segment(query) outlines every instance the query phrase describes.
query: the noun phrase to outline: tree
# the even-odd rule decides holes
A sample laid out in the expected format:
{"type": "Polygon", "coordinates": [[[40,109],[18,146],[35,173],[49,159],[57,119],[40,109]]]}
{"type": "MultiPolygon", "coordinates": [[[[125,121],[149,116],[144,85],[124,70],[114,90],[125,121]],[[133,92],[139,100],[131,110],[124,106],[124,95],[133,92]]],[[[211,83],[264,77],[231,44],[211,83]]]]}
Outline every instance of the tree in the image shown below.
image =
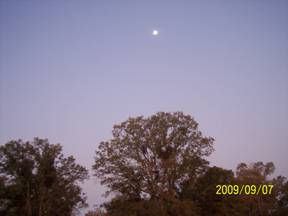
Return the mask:
{"type": "MultiPolygon", "coordinates": [[[[272,161],[265,164],[260,161],[251,164],[241,163],[237,166],[236,173],[236,183],[241,186],[242,185],[256,185],[258,189],[261,185],[268,185],[266,184],[274,185],[274,180],[269,180],[268,176],[272,175],[275,170],[275,167],[272,161]]],[[[238,206],[237,211],[244,215],[249,215],[256,216],[260,215],[263,216],[270,215],[275,210],[275,206],[279,192],[274,186],[271,194],[267,194],[265,195],[261,194],[255,195],[245,195],[238,196],[238,206]]]]}
{"type": "Polygon", "coordinates": [[[24,142],[21,140],[11,141],[0,147],[0,187],[4,189],[0,194],[0,214],[9,215],[21,215],[30,216],[34,215],[43,216],[60,216],[71,215],[73,211],[86,205],[86,198],[78,184],[88,178],[88,171],[82,166],[75,163],[75,159],[71,156],[65,158],[62,152],[62,148],[60,144],[51,144],[45,139],[36,138],[31,142],[24,142]]]}
{"type": "Polygon", "coordinates": [[[172,215],[187,216],[199,216],[200,210],[198,206],[192,200],[171,199],[171,197],[164,200],[163,204],[165,208],[160,208],[158,200],[148,199],[136,200],[132,200],[128,197],[124,195],[118,195],[108,202],[103,205],[108,213],[109,216],[125,216],[129,215],[146,216],[164,216],[169,215],[174,216],[172,215]]]}
{"type": "Polygon", "coordinates": [[[199,176],[195,184],[191,184],[189,181],[185,183],[182,193],[183,199],[187,200],[191,200],[195,202],[199,203],[199,207],[201,208],[201,215],[203,216],[216,215],[214,216],[227,215],[236,215],[238,214],[233,214],[235,211],[234,205],[235,201],[234,197],[230,196],[216,195],[216,185],[234,185],[235,181],[233,172],[230,170],[226,170],[222,168],[213,166],[215,167],[209,167],[203,175],[199,176]]]}
{"type": "Polygon", "coordinates": [[[276,198],[276,202],[274,206],[273,212],[273,216],[284,216],[288,215],[288,182],[286,178],[286,177],[281,176],[277,176],[277,178],[274,178],[272,182],[273,182],[274,188],[274,193],[276,198]]]}
{"type": "Polygon", "coordinates": [[[248,165],[245,163],[240,163],[237,167],[236,172],[237,178],[240,182],[251,183],[256,183],[260,184],[268,181],[267,177],[272,174],[275,170],[275,166],[274,166],[273,162],[269,162],[265,164],[261,161],[253,163],[252,163],[248,165]]]}
{"type": "Polygon", "coordinates": [[[270,215],[277,216],[283,216],[288,214],[288,184],[285,177],[279,176],[271,180],[269,176],[273,174],[275,167],[273,163],[269,162],[265,164],[262,162],[256,162],[247,165],[246,163],[240,163],[237,167],[235,177],[232,171],[217,167],[211,167],[197,179],[196,183],[191,186],[189,180],[183,187],[182,195],[184,200],[191,200],[198,203],[201,210],[200,215],[204,216],[209,215],[229,215],[238,216],[242,215],[259,216],[266,216],[270,215]],[[251,187],[252,184],[258,188],[261,185],[274,185],[273,190],[271,190],[271,194],[254,194],[256,193],[245,194],[245,192],[240,195],[235,195],[231,194],[221,195],[216,195],[216,185],[236,185],[240,188],[244,185],[251,187]]]}
{"type": "Polygon", "coordinates": [[[170,207],[175,205],[182,206],[178,203],[183,183],[189,180],[192,183],[196,181],[197,177],[203,173],[207,167],[208,163],[205,157],[210,155],[213,150],[212,146],[214,139],[210,137],[204,137],[198,128],[198,123],[189,115],[185,115],[181,112],[170,113],[160,112],[148,118],[141,117],[131,118],[119,125],[115,125],[112,132],[113,138],[108,141],[101,142],[96,152],[95,163],[93,167],[95,176],[101,179],[101,183],[107,186],[109,189],[108,193],[115,192],[123,196],[131,202],[146,201],[157,204],[158,209],[165,209],[166,215],[173,215],[167,212],[174,212],[170,207]]]}

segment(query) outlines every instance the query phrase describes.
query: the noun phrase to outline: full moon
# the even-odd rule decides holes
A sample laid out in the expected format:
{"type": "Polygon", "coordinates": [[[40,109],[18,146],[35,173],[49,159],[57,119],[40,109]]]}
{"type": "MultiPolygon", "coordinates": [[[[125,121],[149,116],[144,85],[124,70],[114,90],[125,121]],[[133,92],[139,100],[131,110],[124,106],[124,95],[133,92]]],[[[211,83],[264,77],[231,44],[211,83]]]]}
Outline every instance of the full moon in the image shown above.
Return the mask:
{"type": "Polygon", "coordinates": [[[152,34],[155,36],[159,34],[158,30],[153,30],[152,34]]]}

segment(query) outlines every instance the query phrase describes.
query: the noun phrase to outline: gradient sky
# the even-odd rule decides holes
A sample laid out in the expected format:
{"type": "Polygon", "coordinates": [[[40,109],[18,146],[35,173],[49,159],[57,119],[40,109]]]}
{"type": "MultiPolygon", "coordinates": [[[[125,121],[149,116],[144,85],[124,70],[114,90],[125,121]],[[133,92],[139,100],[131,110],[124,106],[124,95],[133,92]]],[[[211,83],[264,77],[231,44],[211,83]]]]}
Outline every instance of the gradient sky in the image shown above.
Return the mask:
{"type": "MultiPolygon", "coordinates": [[[[228,0],[146,1],[113,1],[109,0],[89,1],[15,1],[1,0],[0,5],[0,143],[3,144],[12,139],[31,140],[35,137],[47,138],[53,143],[62,143],[66,155],[74,155],[79,163],[91,168],[95,151],[99,142],[111,138],[112,125],[125,120],[129,117],[141,115],[148,116],[158,111],[180,111],[194,116],[204,134],[215,138],[215,151],[210,158],[211,164],[234,170],[239,162],[272,161],[276,164],[276,174],[288,175],[288,4],[288,0],[248,0],[234,1],[228,0]],[[157,37],[152,36],[153,29],[158,29],[160,33],[157,37]]],[[[91,206],[102,201],[103,188],[93,178],[83,185],[91,206]]]]}

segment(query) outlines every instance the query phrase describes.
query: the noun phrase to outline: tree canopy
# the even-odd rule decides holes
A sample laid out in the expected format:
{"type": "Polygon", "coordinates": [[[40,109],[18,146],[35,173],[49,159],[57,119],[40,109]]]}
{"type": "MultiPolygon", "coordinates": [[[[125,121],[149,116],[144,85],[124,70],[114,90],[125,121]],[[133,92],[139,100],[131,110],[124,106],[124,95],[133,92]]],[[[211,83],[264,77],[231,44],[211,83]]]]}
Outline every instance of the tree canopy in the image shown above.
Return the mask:
{"type": "Polygon", "coordinates": [[[237,216],[246,215],[256,216],[281,215],[287,215],[287,182],[284,177],[270,178],[276,168],[272,162],[265,163],[259,162],[249,164],[241,163],[237,166],[236,172],[218,167],[210,167],[207,158],[213,151],[213,138],[204,136],[198,128],[198,123],[189,115],[185,115],[181,112],[170,113],[160,112],[146,118],[142,116],[128,119],[128,120],[114,126],[112,133],[113,137],[109,140],[101,142],[96,151],[95,162],[93,168],[95,176],[100,179],[102,184],[108,187],[108,193],[116,195],[111,200],[103,204],[109,216],[188,216],[233,215],[237,216]],[[216,195],[216,185],[244,185],[275,184],[272,194],[263,196],[235,195],[216,195]]]}
{"type": "Polygon", "coordinates": [[[88,171],[82,166],[76,163],[73,156],[65,157],[62,153],[62,148],[60,144],[50,144],[47,139],[42,139],[36,138],[31,142],[25,142],[21,140],[11,141],[0,147],[0,215],[14,216],[19,215],[30,216],[34,215],[43,216],[68,216],[72,215],[73,211],[86,205],[86,198],[78,184],[88,178],[88,171]]]}
{"type": "MultiPolygon", "coordinates": [[[[92,168],[96,177],[108,188],[107,193],[113,195],[112,199],[94,209],[87,212],[86,216],[211,216],[240,216],[244,215],[255,216],[288,216],[288,180],[282,176],[272,177],[275,170],[274,162],[265,163],[261,161],[249,163],[240,163],[236,168],[235,172],[219,167],[209,165],[208,158],[213,151],[213,138],[202,134],[195,119],[181,112],[167,113],[163,111],[149,117],[135,117],[114,126],[111,139],[101,142],[95,153],[95,161],[92,168]],[[247,186],[255,188],[273,186],[271,193],[261,194],[217,194],[217,189],[219,185],[226,188],[247,186]]],[[[50,144],[47,139],[36,138],[31,141],[13,140],[0,147],[0,215],[11,216],[72,216],[78,214],[80,209],[87,206],[86,195],[82,192],[81,183],[88,178],[88,172],[86,168],[76,163],[73,156],[64,157],[61,144],[50,144]]]]}
{"type": "Polygon", "coordinates": [[[141,117],[131,118],[119,125],[115,125],[112,132],[113,136],[111,140],[100,143],[99,148],[96,152],[95,163],[93,167],[96,176],[101,179],[101,183],[107,186],[111,192],[117,192],[134,201],[141,200],[150,200],[150,202],[156,202],[159,208],[165,208],[165,204],[167,199],[171,201],[177,199],[182,190],[183,184],[188,181],[190,182],[195,181],[200,174],[204,172],[209,162],[204,158],[210,155],[213,150],[213,138],[203,136],[201,132],[198,128],[198,123],[189,115],[185,115],[181,112],[170,113],[160,112],[148,118],[141,117]]]}

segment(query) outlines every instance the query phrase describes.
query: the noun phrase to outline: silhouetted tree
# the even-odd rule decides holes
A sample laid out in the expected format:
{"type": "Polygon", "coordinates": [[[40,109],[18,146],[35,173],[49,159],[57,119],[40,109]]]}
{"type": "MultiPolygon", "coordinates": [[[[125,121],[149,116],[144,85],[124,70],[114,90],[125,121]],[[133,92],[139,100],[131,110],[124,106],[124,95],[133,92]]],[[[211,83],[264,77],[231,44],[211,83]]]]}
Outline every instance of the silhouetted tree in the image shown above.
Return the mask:
{"type": "Polygon", "coordinates": [[[212,215],[216,216],[225,215],[232,215],[235,210],[233,206],[235,200],[232,196],[218,195],[216,193],[216,185],[230,185],[235,183],[234,177],[234,173],[230,170],[226,170],[222,168],[213,166],[215,167],[208,168],[206,172],[197,179],[196,183],[188,181],[183,185],[182,197],[186,200],[191,200],[199,204],[200,209],[201,207],[201,215],[206,216],[212,215]]]}
{"type": "Polygon", "coordinates": [[[192,181],[192,187],[189,181],[184,184],[182,192],[182,199],[187,200],[191,200],[199,204],[201,211],[200,216],[216,215],[242,216],[240,215],[259,216],[277,215],[281,216],[288,215],[288,184],[285,177],[279,176],[273,179],[268,177],[273,174],[275,167],[273,163],[269,162],[265,164],[262,162],[256,162],[248,165],[244,163],[238,164],[235,175],[231,170],[227,170],[217,167],[208,168],[206,172],[198,178],[195,184],[192,181]],[[241,195],[228,195],[230,194],[222,195],[216,195],[216,185],[238,185],[240,190],[243,184],[249,186],[254,185],[258,187],[261,185],[272,185],[274,186],[270,194],[263,195],[261,190],[260,194],[251,193],[246,196],[244,191],[241,195]]]}
{"type": "MultiPolygon", "coordinates": [[[[271,194],[262,195],[262,192],[258,194],[252,195],[247,195],[243,194],[237,197],[238,199],[238,203],[237,211],[243,215],[259,216],[257,215],[265,216],[272,215],[275,205],[277,201],[277,197],[279,192],[274,187],[271,194]]],[[[272,161],[265,164],[260,161],[251,164],[241,163],[237,166],[236,173],[236,184],[241,185],[256,185],[257,188],[261,185],[273,184],[273,180],[268,178],[268,176],[272,175],[275,170],[275,167],[272,161]]]]}
{"type": "Polygon", "coordinates": [[[273,185],[275,185],[275,189],[274,193],[276,196],[276,202],[275,207],[273,211],[273,216],[284,216],[288,215],[288,182],[286,178],[282,176],[278,176],[278,177],[273,179],[273,185]]]}
{"type": "Polygon", "coordinates": [[[139,200],[130,200],[127,196],[123,195],[118,195],[114,198],[109,202],[108,202],[103,205],[107,211],[109,216],[124,216],[128,215],[147,216],[164,216],[171,215],[192,216],[196,216],[200,215],[200,210],[198,206],[193,202],[189,200],[182,200],[174,198],[172,199],[168,197],[163,202],[163,207],[161,208],[159,207],[159,203],[157,200],[149,199],[143,200],[145,199],[139,200]]]}
{"type": "Polygon", "coordinates": [[[122,207],[127,209],[126,215],[134,215],[138,205],[154,205],[159,215],[192,215],[188,207],[195,209],[192,204],[188,205],[186,202],[181,200],[179,196],[182,191],[182,184],[188,180],[193,184],[197,179],[207,168],[208,162],[205,157],[210,155],[213,150],[212,146],[213,138],[209,137],[204,137],[198,128],[198,123],[189,115],[185,115],[181,112],[169,113],[160,112],[148,118],[141,117],[131,118],[119,125],[115,125],[112,133],[113,137],[111,140],[100,143],[99,148],[96,152],[95,163],[93,167],[96,176],[101,179],[101,183],[107,186],[111,192],[120,193],[120,199],[113,200],[108,209],[113,209],[114,203],[121,208],[121,203],[125,203],[122,207]],[[130,203],[134,203],[133,208],[130,203]]]}
{"type": "Polygon", "coordinates": [[[45,139],[36,138],[31,142],[24,142],[21,140],[15,141],[11,141],[0,147],[0,214],[5,215],[46,216],[71,216],[73,211],[86,205],[86,198],[81,189],[78,183],[88,178],[88,171],[82,166],[75,163],[75,159],[71,156],[65,158],[62,152],[62,147],[58,144],[51,144],[45,139]]]}

